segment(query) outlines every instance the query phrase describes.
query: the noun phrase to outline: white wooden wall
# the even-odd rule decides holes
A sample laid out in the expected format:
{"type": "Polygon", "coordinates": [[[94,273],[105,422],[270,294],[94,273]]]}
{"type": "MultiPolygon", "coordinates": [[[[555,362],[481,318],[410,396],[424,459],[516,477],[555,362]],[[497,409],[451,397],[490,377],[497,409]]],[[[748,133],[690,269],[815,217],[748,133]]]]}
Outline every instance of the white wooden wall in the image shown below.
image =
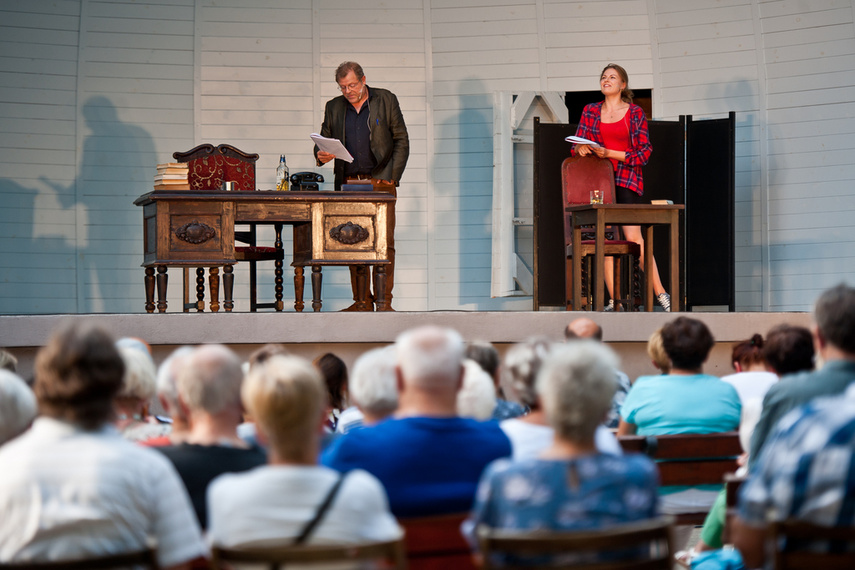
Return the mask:
{"type": "MultiPolygon", "coordinates": [[[[285,153],[292,172],[315,169],[308,134],[320,127],[324,102],[336,94],[333,70],[345,58],[361,62],[371,84],[388,88],[399,96],[411,137],[411,154],[398,201],[396,309],[526,310],[532,306],[529,298],[490,298],[492,159],[492,92],[596,90],[598,73],[608,60],[628,68],[632,87],[653,89],[653,117],[669,120],[686,113],[700,119],[737,111],[737,309],[742,310],[806,310],[822,289],[843,280],[855,282],[852,149],[855,131],[855,33],[853,0],[773,1],[749,0],[418,0],[345,2],[332,0],[2,0],[0,10],[0,313],[142,312],[141,213],[132,200],[150,189],[155,164],[202,142],[226,142],[259,154],[258,187],[271,187],[278,154],[285,153]]],[[[350,302],[346,270],[324,271],[325,309],[338,310],[350,302]]],[[[238,267],[237,310],[247,310],[245,268],[238,267]]],[[[170,304],[175,311],[180,299],[180,273],[172,273],[170,304]]],[[[269,297],[272,271],[264,270],[260,287],[269,297]]],[[[331,180],[331,168],[319,169],[331,180]]]]}

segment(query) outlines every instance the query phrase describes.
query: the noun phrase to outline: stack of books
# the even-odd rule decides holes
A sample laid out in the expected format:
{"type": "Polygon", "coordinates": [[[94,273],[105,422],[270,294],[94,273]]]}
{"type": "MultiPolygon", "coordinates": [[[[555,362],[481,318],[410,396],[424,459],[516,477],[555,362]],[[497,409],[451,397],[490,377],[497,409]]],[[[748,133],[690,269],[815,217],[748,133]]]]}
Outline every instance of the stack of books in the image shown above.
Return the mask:
{"type": "Polygon", "coordinates": [[[190,190],[188,178],[188,163],[164,163],[157,165],[157,172],[154,179],[154,190],[190,190]]]}

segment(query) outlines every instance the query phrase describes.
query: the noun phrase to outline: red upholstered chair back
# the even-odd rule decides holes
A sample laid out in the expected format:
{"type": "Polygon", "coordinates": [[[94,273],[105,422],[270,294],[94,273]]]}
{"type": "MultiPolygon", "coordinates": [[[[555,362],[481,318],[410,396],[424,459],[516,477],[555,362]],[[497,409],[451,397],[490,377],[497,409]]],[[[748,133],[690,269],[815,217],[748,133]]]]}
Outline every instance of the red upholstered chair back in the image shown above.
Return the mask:
{"type": "MultiPolygon", "coordinates": [[[[614,169],[609,159],[601,159],[592,155],[584,157],[577,156],[569,157],[564,160],[561,167],[563,204],[564,207],[575,204],[590,204],[590,190],[601,190],[604,204],[615,203],[614,169]]],[[[565,214],[565,243],[569,243],[572,239],[570,225],[566,219],[569,214],[565,214]]]]}
{"type": "Polygon", "coordinates": [[[255,165],[259,157],[259,154],[248,154],[230,145],[222,144],[216,147],[210,144],[202,144],[184,153],[178,152],[172,154],[177,161],[188,163],[188,179],[191,189],[198,190],[213,190],[220,189],[224,181],[230,181],[235,182],[236,189],[242,191],[252,191],[256,190],[255,177],[255,165]]]}

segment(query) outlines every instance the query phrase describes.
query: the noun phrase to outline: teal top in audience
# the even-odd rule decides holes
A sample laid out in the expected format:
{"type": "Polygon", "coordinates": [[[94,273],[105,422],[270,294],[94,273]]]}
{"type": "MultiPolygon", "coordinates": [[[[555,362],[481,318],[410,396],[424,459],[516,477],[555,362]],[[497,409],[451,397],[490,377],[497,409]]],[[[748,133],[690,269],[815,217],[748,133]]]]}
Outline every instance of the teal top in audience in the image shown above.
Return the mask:
{"type": "Polygon", "coordinates": [[[729,384],[713,376],[702,374],[690,375],[665,375],[642,377],[636,381],[626,398],[620,414],[625,421],[637,425],[637,435],[659,435],[689,433],[698,434],[730,431],[738,429],[740,419],[741,405],[737,391],[729,384]]]}
{"type": "Polygon", "coordinates": [[[477,484],[485,467],[495,459],[511,455],[510,441],[495,421],[483,422],[466,418],[411,417],[386,420],[375,425],[352,431],[336,439],[321,456],[321,463],[343,472],[358,468],[368,471],[380,480],[387,492],[392,513],[397,517],[416,517],[467,512],[471,508],[477,484]]]}

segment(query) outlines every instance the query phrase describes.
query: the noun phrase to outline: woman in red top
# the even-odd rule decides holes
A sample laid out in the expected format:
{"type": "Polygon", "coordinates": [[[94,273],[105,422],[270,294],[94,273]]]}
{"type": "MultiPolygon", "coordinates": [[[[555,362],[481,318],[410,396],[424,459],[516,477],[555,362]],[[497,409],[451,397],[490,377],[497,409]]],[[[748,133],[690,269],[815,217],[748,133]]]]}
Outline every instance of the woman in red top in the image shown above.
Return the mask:
{"type": "MultiPolygon", "coordinates": [[[[632,104],[632,92],[628,87],[628,74],[620,65],[610,63],[603,70],[600,80],[601,91],[605,97],[604,101],[587,105],[584,110],[575,135],[597,142],[600,146],[595,147],[587,144],[575,145],[574,152],[581,156],[594,155],[611,160],[615,169],[616,203],[643,204],[643,185],[641,167],[646,164],[652,151],[644,112],[639,106],[632,104]]],[[[660,304],[666,311],[670,311],[670,295],[664,290],[655,260],[647,276],[653,280],[654,291],[660,304]]],[[[622,226],[626,239],[639,244],[641,248],[641,264],[644,258],[644,243],[639,226],[622,226]]],[[[610,258],[606,264],[605,279],[609,293],[613,298],[613,266],[610,258]]],[[[613,310],[614,304],[611,300],[606,310],[613,310]]]]}

